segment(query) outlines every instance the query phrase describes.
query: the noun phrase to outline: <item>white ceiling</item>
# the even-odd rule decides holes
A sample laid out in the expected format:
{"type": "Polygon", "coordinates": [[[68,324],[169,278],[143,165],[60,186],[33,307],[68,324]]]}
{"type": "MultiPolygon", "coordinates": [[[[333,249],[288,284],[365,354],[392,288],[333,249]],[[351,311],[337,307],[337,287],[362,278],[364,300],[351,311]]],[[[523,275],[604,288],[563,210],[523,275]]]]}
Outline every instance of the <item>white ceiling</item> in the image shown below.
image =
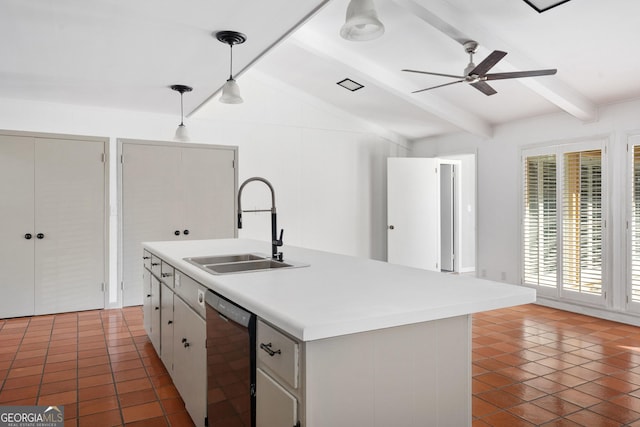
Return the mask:
{"type": "Polygon", "coordinates": [[[191,113],[217,93],[228,76],[229,48],[211,37],[213,32],[231,29],[247,34],[247,43],[234,48],[234,71],[242,88],[242,71],[252,67],[360,118],[372,122],[409,140],[461,130],[484,136],[491,135],[493,126],[521,118],[562,111],[584,121],[597,120],[597,106],[640,97],[640,59],[633,44],[639,37],[640,0],[573,0],[540,14],[521,0],[375,0],[379,17],[387,29],[381,38],[365,42],[347,42],[338,36],[349,0],[332,0],[295,32],[291,32],[326,0],[238,0],[231,2],[196,0],[139,0],[135,1],[107,0],[2,0],[0,6],[0,97],[68,103],[172,114],[176,112],[177,96],[167,86],[178,83],[195,87],[185,99],[185,112],[191,113]],[[400,72],[403,67],[459,75],[469,61],[461,43],[472,38],[479,42],[476,65],[493,50],[504,50],[509,54],[493,68],[494,72],[557,67],[558,73],[552,76],[490,82],[499,93],[489,97],[464,83],[415,94],[410,91],[448,82],[448,78],[400,72]],[[366,86],[352,93],[335,84],[348,77],[366,86]]]}

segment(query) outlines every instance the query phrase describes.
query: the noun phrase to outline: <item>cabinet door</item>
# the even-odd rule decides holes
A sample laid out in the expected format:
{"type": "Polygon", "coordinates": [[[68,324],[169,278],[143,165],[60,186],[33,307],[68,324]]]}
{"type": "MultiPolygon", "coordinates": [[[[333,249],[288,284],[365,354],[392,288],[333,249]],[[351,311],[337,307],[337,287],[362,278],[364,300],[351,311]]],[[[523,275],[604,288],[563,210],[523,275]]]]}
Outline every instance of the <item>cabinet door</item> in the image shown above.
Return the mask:
{"type": "Polygon", "coordinates": [[[2,273],[2,286],[0,286],[0,318],[34,315],[34,246],[36,241],[34,229],[34,139],[28,137],[0,136],[0,193],[2,197],[0,201],[0,269],[2,273]],[[32,234],[31,239],[26,239],[25,234],[32,234]]]}
{"type": "Polygon", "coordinates": [[[151,323],[150,327],[151,331],[150,338],[153,345],[158,355],[161,353],[161,334],[160,336],[161,328],[160,323],[161,319],[160,306],[160,282],[153,274],[151,277],[151,304],[150,313],[151,323]]]}
{"type": "Polygon", "coordinates": [[[294,396],[287,391],[262,370],[258,368],[256,378],[256,427],[272,427],[295,426],[298,420],[297,409],[297,402],[294,396]]]}
{"type": "Polygon", "coordinates": [[[141,243],[145,241],[170,240],[175,238],[174,231],[180,229],[179,210],[173,198],[179,193],[178,184],[180,153],[180,147],[161,146],[138,144],[123,144],[122,149],[122,244],[122,256],[123,306],[141,305],[142,285],[140,278],[142,274],[142,264],[139,255],[142,251],[141,243]]]}
{"type": "Polygon", "coordinates": [[[151,336],[151,313],[152,309],[151,278],[151,274],[149,270],[143,268],[143,275],[142,279],[143,287],[143,325],[146,332],[148,336],[151,336]]]}
{"type": "Polygon", "coordinates": [[[228,149],[196,148],[183,148],[182,153],[181,176],[182,180],[181,205],[183,209],[183,228],[189,230],[189,235],[182,238],[195,239],[226,238],[233,238],[235,231],[235,174],[234,163],[235,151],[228,149]]]}
{"type": "Polygon", "coordinates": [[[103,155],[105,151],[104,142],[37,138],[35,145],[35,235],[43,234],[35,242],[35,314],[39,314],[104,308],[105,257],[105,166],[103,155]]]}
{"type": "Polygon", "coordinates": [[[207,386],[206,357],[207,357],[205,344],[206,334],[206,325],[204,320],[199,316],[184,302],[178,297],[174,297],[174,358],[173,362],[174,370],[173,378],[175,385],[184,401],[187,410],[197,426],[202,426],[206,416],[207,386]]]}
{"type": "Polygon", "coordinates": [[[161,321],[160,329],[161,337],[161,358],[167,370],[172,373],[173,369],[174,331],[174,292],[167,286],[163,284],[161,287],[161,321]]]}

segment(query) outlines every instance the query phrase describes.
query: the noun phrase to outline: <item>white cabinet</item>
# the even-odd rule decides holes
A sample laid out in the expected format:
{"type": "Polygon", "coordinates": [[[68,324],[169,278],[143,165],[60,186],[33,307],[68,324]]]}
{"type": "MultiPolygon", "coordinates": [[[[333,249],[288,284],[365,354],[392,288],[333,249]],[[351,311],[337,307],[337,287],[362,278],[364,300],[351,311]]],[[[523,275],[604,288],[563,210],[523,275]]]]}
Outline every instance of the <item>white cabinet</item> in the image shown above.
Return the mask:
{"type": "Polygon", "coordinates": [[[141,304],[142,292],[140,254],[142,250],[140,242],[161,240],[227,238],[235,237],[235,197],[237,178],[235,167],[237,148],[191,144],[143,143],[139,141],[123,141],[121,145],[122,197],[122,257],[123,306],[141,304]]]}
{"type": "Polygon", "coordinates": [[[299,390],[300,382],[300,344],[276,329],[260,320],[257,323],[257,350],[256,397],[256,427],[296,426],[299,420],[298,408],[301,395],[299,390]]]}
{"type": "Polygon", "coordinates": [[[258,368],[256,376],[256,411],[257,415],[256,420],[256,427],[270,427],[295,426],[298,421],[297,406],[297,402],[296,398],[261,369],[258,368]]]}
{"type": "Polygon", "coordinates": [[[161,301],[160,305],[161,319],[161,325],[160,329],[161,337],[161,349],[160,356],[167,370],[171,373],[173,372],[174,331],[174,293],[172,289],[164,283],[161,287],[161,301]]]}
{"type": "Polygon", "coordinates": [[[160,337],[161,339],[161,327],[160,322],[161,318],[160,305],[160,282],[153,274],[151,277],[151,287],[150,308],[149,310],[151,319],[150,322],[150,330],[148,333],[151,341],[158,354],[160,354],[161,344],[160,337]]]}
{"type": "Polygon", "coordinates": [[[105,210],[105,140],[68,139],[7,135],[0,135],[0,193],[3,199],[0,205],[0,233],[3,237],[0,246],[0,269],[3,273],[3,285],[0,289],[0,317],[8,317],[104,308],[106,214],[105,210]]]}
{"type": "Polygon", "coordinates": [[[176,387],[185,403],[186,408],[196,426],[203,426],[206,415],[207,392],[206,349],[206,321],[201,317],[179,297],[174,297],[174,316],[175,322],[174,326],[173,353],[173,373],[172,378],[176,387]]]}

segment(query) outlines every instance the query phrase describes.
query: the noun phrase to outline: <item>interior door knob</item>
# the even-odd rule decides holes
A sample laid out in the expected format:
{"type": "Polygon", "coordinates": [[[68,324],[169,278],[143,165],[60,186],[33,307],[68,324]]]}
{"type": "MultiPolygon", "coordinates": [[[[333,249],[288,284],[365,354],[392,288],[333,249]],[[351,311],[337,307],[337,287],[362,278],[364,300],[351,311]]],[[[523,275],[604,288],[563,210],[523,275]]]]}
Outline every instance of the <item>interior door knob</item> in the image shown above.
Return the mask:
{"type": "Polygon", "coordinates": [[[37,239],[42,239],[46,236],[42,233],[39,233],[36,235],[37,239]]]}
{"type": "Polygon", "coordinates": [[[29,240],[33,237],[32,234],[28,233],[27,232],[24,236],[25,239],[29,240]]]}

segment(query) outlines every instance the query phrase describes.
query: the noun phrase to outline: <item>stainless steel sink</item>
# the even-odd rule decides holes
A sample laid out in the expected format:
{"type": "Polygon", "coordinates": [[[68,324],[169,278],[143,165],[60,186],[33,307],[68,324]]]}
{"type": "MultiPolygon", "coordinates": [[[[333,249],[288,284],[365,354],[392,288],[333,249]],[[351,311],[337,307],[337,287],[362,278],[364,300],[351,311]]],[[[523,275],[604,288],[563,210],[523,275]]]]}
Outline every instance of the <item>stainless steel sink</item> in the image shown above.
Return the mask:
{"type": "Polygon", "coordinates": [[[235,254],[233,255],[209,256],[184,258],[184,260],[210,273],[218,275],[236,273],[266,271],[276,269],[282,269],[304,267],[308,265],[290,261],[278,261],[261,254],[235,254]]]}
{"type": "Polygon", "coordinates": [[[237,254],[233,255],[211,256],[196,257],[184,259],[190,262],[201,265],[218,264],[227,263],[231,263],[256,260],[264,260],[266,256],[255,254],[237,254]]]}

